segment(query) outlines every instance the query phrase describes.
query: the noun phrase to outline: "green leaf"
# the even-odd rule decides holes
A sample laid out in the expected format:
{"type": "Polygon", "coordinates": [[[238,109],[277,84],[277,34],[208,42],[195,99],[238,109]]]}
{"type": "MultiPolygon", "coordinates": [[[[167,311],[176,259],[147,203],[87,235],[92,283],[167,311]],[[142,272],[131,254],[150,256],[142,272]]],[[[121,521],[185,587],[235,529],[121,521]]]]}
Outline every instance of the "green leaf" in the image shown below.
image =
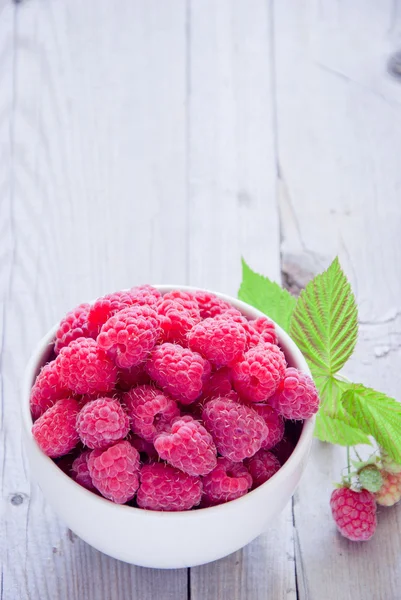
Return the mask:
{"type": "Polygon", "coordinates": [[[345,391],[342,397],[342,404],[347,413],[358,423],[359,428],[367,434],[373,436],[379,445],[383,447],[396,462],[401,463],[401,404],[382,393],[366,387],[361,384],[355,384],[345,391]]]}
{"type": "Polygon", "coordinates": [[[340,445],[349,446],[360,444],[370,444],[368,436],[358,428],[357,423],[352,419],[347,419],[347,415],[337,415],[337,417],[333,417],[320,410],[316,418],[315,437],[322,441],[340,445]]]}
{"type": "Polygon", "coordinates": [[[297,301],[290,293],[268,278],[261,275],[253,271],[242,258],[242,282],[238,294],[239,299],[255,307],[264,313],[272,319],[288,333],[290,320],[297,301]]]}
{"type": "Polygon", "coordinates": [[[342,407],[341,402],[341,398],[345,390],[348,388],[349,384],[331,375],[316,375],[314,381],[319,393],[320,403],[320,410],[333,417],[337,415],[342,407]]]}
{"type": "Polygon", "coordinates": [[[351,355],[355,346],[358,328],[357,321],[357,308],[350,284],[341,268],[337,257],[327,270],[313,279],[302,292],[299,298],[291,320],[290,333],[309,363],[313,376],[326,375],[333,375],[339,371],[351,355]]]}

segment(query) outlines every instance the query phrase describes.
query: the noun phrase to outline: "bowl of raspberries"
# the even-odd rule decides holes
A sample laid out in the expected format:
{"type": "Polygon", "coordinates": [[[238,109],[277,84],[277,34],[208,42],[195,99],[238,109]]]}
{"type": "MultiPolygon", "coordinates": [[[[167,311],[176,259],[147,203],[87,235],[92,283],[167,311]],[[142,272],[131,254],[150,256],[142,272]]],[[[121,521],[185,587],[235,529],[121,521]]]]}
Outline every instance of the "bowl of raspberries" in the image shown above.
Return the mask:
{"type": "Polygon", "coordinates": [[[319,399],[304,357],[289,336],[276,324],[253,307],[225,295],[183,286],[141,286],[110,294],[72,309],[40,342],[27,367],[24,384],[23,403],[24,434],[32,475],[57,513],[76,534],[96,548],[120,560],[147,567],[174,568],[193,566],[216,560],[240,548],[262,533],[290,499],[306,466],[319,399]]]}

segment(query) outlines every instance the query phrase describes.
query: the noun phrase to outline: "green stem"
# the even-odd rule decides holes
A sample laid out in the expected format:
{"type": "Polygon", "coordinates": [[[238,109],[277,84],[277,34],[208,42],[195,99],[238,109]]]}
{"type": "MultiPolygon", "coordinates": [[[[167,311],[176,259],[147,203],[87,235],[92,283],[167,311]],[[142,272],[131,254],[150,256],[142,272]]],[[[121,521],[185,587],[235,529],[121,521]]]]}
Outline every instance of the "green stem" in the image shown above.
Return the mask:
{"type": "Polygon", "coordinates": [[[350,457],[350,448],[351,447],[347,446],[347,468],[348,478],[348,482],[351,483],[351,474],[350,457]]]}
{"type": "Polygon", "coordinates": [[[355,453],[357,457],[360,462],[363,462],[362,459],[358,453],[355,447],[353,447],[354,453],[355,453]]]}

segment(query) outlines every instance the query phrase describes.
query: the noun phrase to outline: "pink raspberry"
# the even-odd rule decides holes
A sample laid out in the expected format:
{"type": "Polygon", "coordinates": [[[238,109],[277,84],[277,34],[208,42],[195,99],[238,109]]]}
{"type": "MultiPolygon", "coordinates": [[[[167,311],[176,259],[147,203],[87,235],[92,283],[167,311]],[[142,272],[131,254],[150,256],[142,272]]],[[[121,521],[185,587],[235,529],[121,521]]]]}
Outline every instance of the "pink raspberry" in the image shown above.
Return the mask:
{"type": "Polygon", "coordinates": [[[217,398],[208,402],[203,409],[202,416],[205,427],[212,435],[217,448],[220,454],[235,462],[239,462],[246,458],[254,455],[261,447],[268,434],[268,429],[266,424],[262,417],[255,412],[251,407],[237,403],[227,398],[217,398]]]}
{"type": "Polygon", "coordinates": [[[259,335],[262,342],[271,343],[277,345],[278,341],[274,323],[269,319],[265,317],[260,317],[256,319],[249,321],[249,326],[255,330],[259,335]]]}
{"type": "Polygon", "coordinates": [[[96,337],[95,332],[91,332],[88,322],[88,316],[90,308],[90,304],[84,303],[69,311],[61,321],[58,329],[56,333],[56,337],[54,349],[55,353],[58,354],[63,346],[67,346],[72,341],[80,337],[96,337]]]}
{"type": "Polygon", "coordinates": [[[163,297],[163,301],[164,300],[174,301],[179,303],[187,310],[191,313],[192,317],[198,321],[200,320],[200,313],[199,309],[198,304],[192,292],[187,292],[179,290],[172,290],[171,292],[167,292],[163,297]]]}
{"type": "Polygon", "coordinates": [[[274,475],[280,468],[280,463],[275,455],[268,451],[261,449],[252,457],[244,461],[244,464],[252,477],[253,483],[252,489],[255,489],[264,483],[274,475]]]}
{"type": "Polygon", "coordinates": [[[107,351],[109,356],[113,358],[118,367],[126,369],[137,365],[145,361],[150,351],[153,349],[160,334],[160,329],[157,314],[150,306],[134,306],[120,311],[109,319],[102,327],[97,339],[97,343],[102,350],[107,351]]]}
{"type": "Polygon", "coordinates": [[[123,439],[129,433],[129,418],[118,401],[110,398],[100,398],[91,401],[85,405],[79,413],[77,420],[77,430],[80,438],[84,445],[92,449],[103,449],[118,441],[123,439]]]}
{"type": "Polygon", "coordinates": [[[252,485],[252,477],[242,463],[232,461],[226,458],[219,457],[215,468],[202,479],[204,494],[202,500],[203,506],[209,506],[223,503],[240,497],[246,494],[252,485]]]}
{"type": "Polygon", "coordinates": [[[262,449],[269,450],[278,444],[282,439],[284,435],[285,424],[283,417],[276,412],[270,405],[266,404],[252,403],[252,408],[264,419],[269,431],[268,435],[262,445],[262,449]]]}
{"type": "Polygon", "coordinates": [[[115,384],[117,376],[117,369],[113,362],[99,346],[95,340],[88,338],[78,338],[65,347],[61,349],[56,361],[60,374],[60,381],[63,386],[67,387],[78,394],[91,394],[98,391],[104,392],[108,392],[112,390],[115,384]]]}
{"type": "Polygon", "coordinates": [[[104,296],[96,300],[89,310],[88,319],[89,326],[92,331],[98,333],[107,320],[118,312],[137,303],[137,299],[138,295],[137,291],[118,291],[104,296]]]}
{"type": "Polygon", "coordinates": [[[202,493],[202,485],[199,477],[191,476],[169,465],[161,463],[154,463],[143,466],[140,472],[140,485],[137,495],[137,502],[139,507],[150,510],[169,511],[179,511],[188,510],[199,504],[202,493]]]}
{"type": "Polygon", "coordinates": [[[392,506],[401,500],[401,473],[389,473],[381,470],[381,474],[383,478],[383,482],[381,487],[375,495],[376,502],[380,505],[385,506],[392,506]]]}
{"type": "Polygon", "coordinates": [[[330,501],[330,505],[333,517],[338,529],[342,535],[352,541],[366,541],[370,539],[375,532],[377,523],[376,516],[376,504],[374,495],[366,490],[359,492],[354,491],[346,487],[335,489],[332,493],[330,501]]]}
{"type": "Polygon", "coordinates": [[[142,462],[149,461],[158,461],[159,457],[155,449],[153,444],[136,435],[132,435],[130,438],[130,442],[135,449],[140,453],[142,462]]]}
{"type": "Polygon", "coordinates": [[[139,452],[127,441],[121,441],[106,449],[101,449],[93,450],[88,459],[88,465],[89,471],[93,484],[104,497],[118,504],[123,504],[133,499],[138,488],[139,484],[139,452]]]}
{"type": "Polygon", "coordinates": [[[33,419],[35,420],[39,417],[58,400],[71,395],[71,391],[62,386],[60,382],[60,375],[58,365],[56,361],[53,361],[46,364],[41,370],[36,379],[31,391],[30,402],[30,407],[33,419]]]}
{"type": "Polygon", "coordinates": [[[171,432],[162,433],[157,436],[154,441],[155,448],[161,458],[173,466],[192,476],[205,475],[211,471],[216,465],[216,448],[211,435],[208,432],[199,422],[194,420],[191,416],[187,415],[175,420],[171,427],[171,432]]]}
{"type": "Polygon", "coordinates": [[[183,404],[189,404],[195,400],[200,396],[203,385],[210,375],[210,364],[197,353],[182,347],[178,344],[164,343],[153,350],[147,363],[146,369],[151,378],[167,393],[178,399],[183,404]]]}
{"type": "Polygon", "coordinates": [[[176,402],[161,392],[159,392],[153,388],[146,394],[141,393],[145,386],[142,386],[141,392],[137,393],[138,388],[134,388],[123,396],[123,402],[126,404],[131,421],[131,425],[132,431],[147,441],[152,442],[156,435],[166,430],[173,418],[179,416],[180,412],[176,402]],[[158,392],[155,396],[154,391],[158,392]]]}
{"type": "Polygon", "coordinates": [[[167,298],[164,296],[159,302],[157,306],[158,315],[161,329],[161,342],[171,342],[178,343],[182,345],[187,345],[186,338],[188,333],[195,324],[199,322],[200,318],[198,309],[195,302],[194,307],[187,307],[185,302],[181,302],[179,299],[167,298]]]}
{"type": "Polygon", "coordinates": [[[161,297],[161,293],[155,288],[149,285],[145,284],[145,285],[136,286],[130,289],[129,292],[130,296],[135,304],[140,305],[146,305],[150,306],[155,307],[158,301],[161,297]]]}
{"type": "Polygon", "coordinates": [[[88,463],[88,459],[91,453],[89,450],[83,452],[73,461],[71,469],[71,473],[72,479],[82,486],[91,491],[95,489],[89,472],[88,463]]]}
{"type": "Polygon", "coordinates": [[[221,299],[212,293],[205,291],[197,290],[193,295],[196,300],[200,311],[200,315],[202,319],[204,319],[217,316],[232,308],[229,303],[221,299]]]}
{"type": "Polygon", "coordinates": [[[73,450],[79,441],[79,437],[76,428],[76,422],[79,409],[77,401],[71,397],[59,400],[44,413],[34,424],[32,428],[32,433],[34,438],[41,449],[47,456],[54,458],[62,456],[73,450]]]}
{"type": "Polygon", "coordinates": [[[224,367],[211,374],[210,378],[206,381],[203,387],[201,400],[206,400],[214,398],[212,397],[224,396],[228,394],[232,391],[231,376],[231,372],[229,368],[224,367]]]}
{"type": "Polygon", "coordinates": [[[188,335],[188,341],[190,349],[197,352],[214,364],[218,366],[225,366],[242,357],[246,347],[247,341],[247,335],[242,325],[230,320],[209,318],[204,320],[192,328],[188,335]]]}
{"type": "Polygon", "coordinates": [[[233,384],[236,391],[246,400],[252,402],[264,402],[274,394],[285,374],[286,364],[285,356],[278,346],[268,343],[264,343],[247,351],[242,359],[235,363],[232,368],[233,380],[233,384]]]}
{"type": "Polygon", "coordinates": [[[287,437],[283,437],[283,438],[275,447],[270,450],[278,459],[281,465],[284,465],[293,452],[295,447],[293,442],[289,439],[287,437]]]}
{"type": "Polygon", "coordinates": [[[133,387],[149,383],[150,379],[148,375],[144,369],[144,364],[140,364],[127,369],[119,369],[117,376],[117,386],[120,390],[125,391],[129,390],[133,387]]]}
{"type": "Polygon", "coordinates": [[[319,405],[319,399],[317,390],[313,381],[309,376],[294,368],[291,367],[286,369],[284,377],[280,383],[276,392],[268,401],[284,418],[296,420],[309,418],[318,411],[319,405]]]}

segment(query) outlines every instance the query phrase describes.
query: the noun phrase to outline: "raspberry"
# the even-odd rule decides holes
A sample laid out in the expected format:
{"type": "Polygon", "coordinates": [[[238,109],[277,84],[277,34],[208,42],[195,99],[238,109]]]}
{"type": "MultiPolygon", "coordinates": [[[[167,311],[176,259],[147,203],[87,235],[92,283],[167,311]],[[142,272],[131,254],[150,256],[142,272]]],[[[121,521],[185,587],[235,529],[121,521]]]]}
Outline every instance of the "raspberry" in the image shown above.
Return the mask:
{"type": "Polygon", "coordinates": [[[71,398],[60,399],[44,413],[34,424],[32,428],[32,434],[37,443],[45,454],[50,457],[55,458],[65,455],[74,449],[79,440],[78,434],[76,430],[76,422],[79,409],[77,401],[71,398]]]}
{"type": "Polygon", "coordinates": [[[145,284],[145,285],[136,286],[130,289],[129,294],[134,303],[138,305],[148,305],[154,307],[158,301],[161,297],[161,293],[155,288],[149,285],[145,284]]]}
{"type": "Polygon", "coordinates": [[[187,415],[177,419],[173,422],[170,433],[162,433],[157,436],[154,441],[155,448],[161,458],[173,466],[190,475],[196,476],[201,475],[205,475],[211,471],[216,465],[216,448],[211,435],[208,432],[199,422],[194,420],[191,416],[187,415]]]}
{"type": "Polygon", "coordinates": [[[194,296],[191,292],[186,292],[179,290],[174,290],[163,295],[163,301],[172,301],[176,302],[180,304],[191,314],[192,318],[198,322],[201,318],[199,309],[198,304],[194,296]]]}
{"type": "Polygon", "coordinates": [[[210,364],[198,354],[182,347],[176,344],[164,343],[153,350],[147,363],[146,369],[151,378],[162,387],[164,391],[179,399],[182,404],[189,404],[195,400],[200,396],[203,384],[208,378],[210,374],[210,364]]]}
{"type": "Polygon", "coordinates": [[[156,435],[166,430],[172,419],[179,416],[180,412],[176,402],[162,393],[153,388],[146,394],[136,392],[140,388],[135,388],[123,396],[123,401],[126,405],[131,419],[131,423],[132,431],[147,441],[152,442],[156,435]]]}
{"type": "Polygon", "coordinates": [[[365,490],[358,492],[352,490],[346,487],[342,487],[334,490],[331,495],[330,504],[331,509],[334,520],[341,534],[352,541],[367,541],[372,537],[375,531],[377,523],[376,516],[376,504],[374,495],[365,490]]]}
{"type": "Polygon", "coordinates": [[[390,473],[382,471],[383,482],[381,487],[375,495],[376,502],[380,505],[387,506],[391,506],[395,504],[400,501],[401,497],[401,473],[390,473]]]}
{"type": "Polygon", "coordinates": [[[199,477],[191,476],[169,465],[161,463],[154,463],[143,466],[140,473],[140,485],[137,495],[137,502],[139,507],[150,510],[169,511],[179,511],[188,510],[199,504],[202,493],[202,485],[199,477]]]}
{"type": "Polygon", "coordinates": [[[217,316],[232,308],[230,304],[209,292],[198,290],[193,295],[197,302],[200,311],[200,315],[202,319],[204,319],[217,316]]]}
{"type": "Polygon", "coordinates": [[[192,329],[188,335],[188,340],[190,349],[197,352],[217,366],[225,366],[237,359],[241,358],[245,350],[247,342],[247,335],[242,325],[230,320],[209,318],[204,320],[194,327],[192,329]]]}
{"type": "Polygon", "coordinates": [[[231,372],[229,368],[224,367],[211,374],[210,378],[206,381],[203,387],[201,400],[205,400],[220,396],[224,396],[228,394],[232,391],[231,378],[231,372]]]}
{"type": "Polygon", "coordinates": [[[148,384],[150,380],[148,375],[144,369],[144,364],[140,364],[132,367],[128,369],[119,369],[117,376],[117,384],[118,388],[124,391],[128,391],[133,387],[141,385],[148,384]]]}
{"type": "Polygon", "coordinates": [[[89,450],[83,452],[73,461],[71,469],[71,473],[72,479],[82,486],[89,490],[95,490],[89,471],[88,464],[88,459],[91,453],[89,450]]]}
{"type": "Polygon", "coordinates": [[[67,346],[72,341],[80,337],[95,337],[95,332],[91,331],[88,322],[88,316],[90,308],[90,304],[84,303],[69,311],[61,321],[58,329],[56,333],[56,337],[54,349],[55,353],[58,354],[63,346],[67,346]]]}
{"type": "Polygon", "coordinates": [[[188,307],[178,299],[168,298],[164,296],[157,306],[158,315],[161,329],[161,342],[173,342],[186,345],[186,338],[188,333],[195,324],[200,321],[199,311],[196,304],[192,307],[188,307]]]}
{"type": "Polygon", "coordinates": [[[278,444],[282,439],[284,435],[284,430],[285,426],[283,417],[276,412],[270,405],[253,403],[252,407],[264,420],[269,430],[268,435],[263,443],[262,448],[265,450],[269,450],[278,444]]]}
{"type": "Polygon", "coordinates": [[[395,462],[393,458],[383,449],[385,448],[380,448],[380,452],[381,462],[383,468],[385,472],[396,474],[401,473],[401,464],[395,462]]]}
{"type": "Polygon", "coordinates": [[[265,317],[260,317],[256,319],[249,321],[249,326],[256,331],[259,335],[262,342],[271,343],[277,345],[278,341],[274,323],[265,317]]]}
{"type": "Polygon", "coordinates": [[[145,361],[150,351],[153,349],[160,334],[159,321],[156,313],[150,306],[135,306],[123,310],[110,318],[102,327],[97,339],[97,343],[102,350],[107,351],[109,355],[113,358],[118,367],[123,368],[129,368],[137,365],[145,361]]]}
{"type": "Polygon", "coordinates": [[[128,434],[129,428],[129,418],[118,401],[110,398],[100,398],[91,401],[85,405],[80,412],[77,419],[77,430],[83,444],[92,449],[102,449],[107,447],[117,441],[122,439],[128,434]]]}
{"type": "Polygon", "coordinates": [[[35,420],[39,417],[59,399],[70,396],[71,394],[70,390],[63,387],[60,382],[60,377],[58,365],[56,361],[53,361],[46,364],[41,370],[36,379],[31,391],[30,402],[30,407],[33,419],[35,420]]]}
{"type": "Polygon", "coordinates": [[[358,477],[359,483],[362,488],[374,493],[379,491],[383,483],[383,478],[381,473],[379,469],[373,464],[369,464],[364,467],[360,469],[358,473],[358,477]]]}
{"type": "Polygon", "coordinates": [[[294,445],[292,441],[285,436],[275,447],[270,450],[278,459],[281,465],[284,465],[293,452],[294,450],[294,445]]]}
{"type": "Polygon", "coordinates": [[[139,485],[139,452],[127,441],[121,441],[106,449],[101,449],[93,450],[88,459],[88,465],[89,471],[93,484],[104,497],[118,504],[124,504],[134,497],[139,485]]]}
{"type": "Polygon", "coordinates": [[[227,398],[217,398],[208,402],[205,406],[202,413],[202,417],[206,428],[212,435],[217,448],[220,454],[235,462],[239,462],[246,458],[255,454],[261,447],[268,434],[268,428],[262,417],[255,412],[251,407],[239,404],[227,398]]]}
{"type": "Polygon", "coordinates": [[[274,475],[280,468],[280,462],[274,454],[268,451],[261,449],[254,456],[244,461],[244,464],[252,477],[253,483],[252,489],[255,489],[264,483],[274,475]]]}
{"type": "Polygon", "coordinates": [[[278,387],[281,379],[284,377],[286,365],[285,356],[278,346],[269,343],[265,343],[250,349],[246,352],[243,359],[234,364],[232,368],[234,389],[245,399],[251,402],[261,402],[265,401],[274,394],[278,387]]]}
{"type": "Polygon", "coordinates": [[[307,419],[317,412],[319,407],[319,399],[317,390],[311,377],[291,367],[286,369],[285,375],[273,397],[270,398],[269,402],[277,411],[286,418],[295,420],[302,419],[307,419]]]}
{"type": "Polygon", "coordinates": [[[248,492],[252,485],[252,477],[242,463],[237,463],[222,457],[217,458],[217,466],[207,475],[202,479],[204,495],[202,499],[202,505],[209,506],[219,504],[233,500],[242,496],[248,492]]]}
{"type": "Polygon", "coordinates": [[[134,292],[128,291],[121,291],[108,294],[96,300],[89,310],[88,319],[89,326],[92,331],[98,333],[107,320],[118,312],[136,303],[138,296],[138,294],[134,287],[134,292]]]}
{"type": "Polygon", "coordinates": [[[117,375],[117,370],[113,362],[97,344],[95,340],[88,338],[78,338],[65,347],[61,349],[56,361],[60,374],[60,383],[78,394],[90,394],[98,391],[107,392],[112,390],[116,381],[117,375]]]}
{"type": "Polygon", "coordinates": [[[142,462],[151,460],[154,461],[159,459],[158,455],[152,443],[146,441],[142,438],[134,434],[130,439],[132,446],[140,453],[142,462]]]}

